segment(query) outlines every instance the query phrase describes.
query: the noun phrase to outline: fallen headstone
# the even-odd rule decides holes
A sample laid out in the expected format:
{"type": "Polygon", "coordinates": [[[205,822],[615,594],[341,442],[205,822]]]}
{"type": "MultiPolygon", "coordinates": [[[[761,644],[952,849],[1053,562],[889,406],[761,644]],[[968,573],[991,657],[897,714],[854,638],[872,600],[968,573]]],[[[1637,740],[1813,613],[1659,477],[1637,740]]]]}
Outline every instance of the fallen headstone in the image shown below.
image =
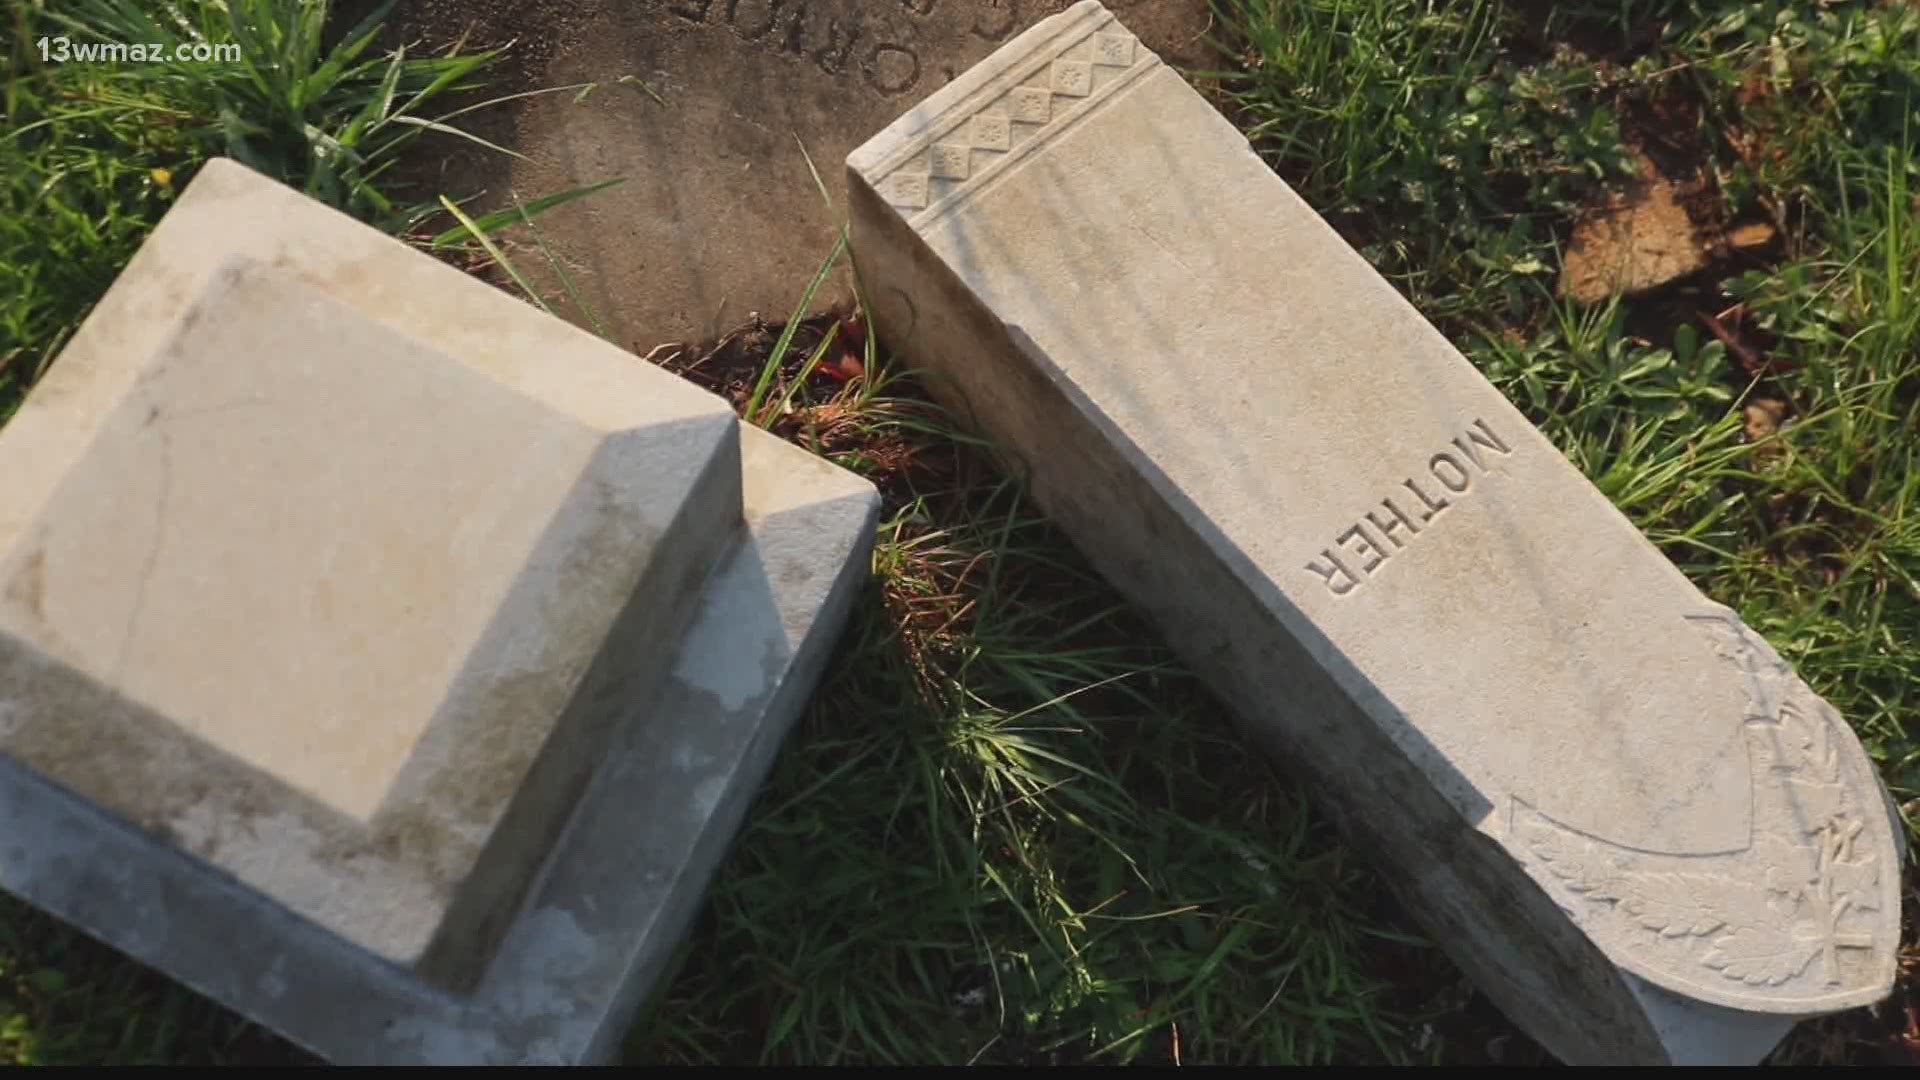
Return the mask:
{"type": "Polygon", "coordinates": [[[859,579],[878,499],[868,483],[738,422],[724,401],[231,161],[206,165],[3,430],[0,453],[17,466],[0,496],[0,885],[323,1056],[338,1062],[600,1061],[677,942],[780,739],[807,695],[859,579]]]}
{"type": "Polygon", "coordinates": [[[1427,322],[1256,156],[1243,136],[1100,4],[1088,0],[1028,31],[903,116],[848,158],[854,253],[879,333],[949,401],[1024,460],[1038,500],[1279,756],[1319,782],[1319,796],[1404,893],[1410,911],[1518,1024],[1567,1061],[1757,1061],[1799,1017],[1867,1004],[1889,993],[1899,935],[1899,859],[1890,804],[1852,730],[1732,611],[1707,599],[1427,322]]]}
{"type": "MultiPolygon", "coordinates": [[[[465,155],[458,190],[486,189],[483,206],[494,207],[619,177],[625,182],[541,218],[540,229],[613,339],[643,354],[662,341],[709,341],[755,315],[785,319],[833,244],[837,227],[807,161],[815,162],[836,206],[845,202],[836,162],[911,102],[949,81],[1036,19],[1064,8],[1068,0],[579,0],[562,4],[506,0],[418,0],[402,13],[404,37],[436,45],[464,37],[472,46],[511,43],[512,72],[489,95],[595,82],[599,89],[531,97],[461,119],[524,157],[515,159],[480,149],[465,155]]],[[[1124,7],[1153,46],[1186,63],[1212,66],[1208,0],[1125,0],[1124,7]]],[[[585,326],[537,252],[520,262],[555,293],[557,310],[585,326]]],[[[816,299],[822,306],[846,298],[838,277],[816,299]]]]}

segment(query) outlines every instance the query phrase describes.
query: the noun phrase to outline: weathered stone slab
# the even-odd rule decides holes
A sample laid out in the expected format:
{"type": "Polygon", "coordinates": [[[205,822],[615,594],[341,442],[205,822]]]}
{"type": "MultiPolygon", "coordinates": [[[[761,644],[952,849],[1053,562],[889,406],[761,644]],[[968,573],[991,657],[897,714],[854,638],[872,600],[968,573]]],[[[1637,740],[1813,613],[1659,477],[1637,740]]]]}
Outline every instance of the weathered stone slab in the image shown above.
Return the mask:
{"type": "MultiPolygon", "coordinates": [[[[512,41],[520,72],[498,92],[596,82],[604,85],[581,101],[572,92],[517,101],[486,133],[525,156],[525,161],[477,151],[457,190],[483,186],[495,206],[516,190],[524,200],[620,176],[627,182],[541,219],[548,245],[571,264],[584,294],[616,340],[641,352],[662,341],[713,338],[757,312],[770,319],[787,317],[833,243],[837,227],[806,162],[810,154],[838,206],[845,202],[836,162],[906,106],[954,77],[1036,19],[1062,9],[1068,0],[637,0],[416,0],[402,13],[407,35],[438,43],[466,34],[478,45],[512,41]]],[[[1207,0],[1125,0],[1124,7],[1155,49],[1194,64],[1213,65],[1205,37],[1211,26],[1207,0]]],[[[818,299],[822,305],[845,298],[844,282],[837,278],[818,299]]],[[[528,273],[544,272],[538,254],[520,260],[528,273]]],[[[475,113],[461,122],[494,123],[492,113],[475,113]]]]}
{"type": "Polygon", "coordinates": [[[584,694],[580,683],[605,641],[672,640],[711,556],[703,540],[739,519],[737,438],[731,411],[662,373],[644,382],[614,371],[617,355],[492,371],[437,352],[264,262],[243,256],[201,276],[175,319],[106,328],[70,350],[50,377],[43,423],[24,415],[8,443],[26,473],[1,496],[0,625],[0,750],[381,956],[455,982],[471,976],[597,754],[610,695],[644,691],[665,664],[603,672],[619,680],[584,694]]]}
{"type": "Polygon", "coordinates": [[[581,1060],[605,1055],[691,913],[772,751],[805,696],[859,574],[877,498],[867,483],[737,422],[725,402],[402,244],[225,160],[205,167],[0,436],[0,451],[20,465],[0,499],[0,884],[334,1060],[581,1060]]]}
{"type": "Polygon", "coordinates": [[[1089,0],[1027,32],[900,119],[848,158],[855,252],[880,333],[984,428],[1024,457],[1038,499],[1279,753],[1322,782],[1322,797],[1406,891],[1412,911],[1520,1024],[1567,1060],[1759,1059],[1796,1016],[1870,1003],[1890,989],[1899,927],[1898,853],[1885,794],[1850,728],[1732,613],[1703,596],[1441,336],[1256,157],[1242,136],[1104,9],[1089,0]]]}

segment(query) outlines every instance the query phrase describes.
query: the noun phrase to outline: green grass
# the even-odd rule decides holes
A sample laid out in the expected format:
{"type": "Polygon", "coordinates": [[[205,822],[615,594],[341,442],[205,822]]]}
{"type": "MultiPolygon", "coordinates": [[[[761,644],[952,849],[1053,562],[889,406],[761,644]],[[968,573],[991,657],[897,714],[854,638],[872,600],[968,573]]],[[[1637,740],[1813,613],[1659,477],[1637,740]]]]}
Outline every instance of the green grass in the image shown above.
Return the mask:
{"type": "MultiPolygon", "coordinates": [[[[411,233],[448,209],[432,192],[406,190],[392,179],[397,164],[425,135],[473,139],[457,127],[458,117],[506,99],[472,100],[497,52],[473,51],[434,57],[379,53],[372,47],[391,1],[354,26],[327,29],[327,0],[190,0],[160,4],[139,0],[7,0],[0,42],[7,63],[0,134],[0,420],[9,414],[197,168],[208,156],[227,156],[391,232],[411,233]],[[168,58],[180,44],[238,45],[239,62],[87,63],[43,60],[39,41],[59,36],[78,44],[132,42],[162,45],[168,58]],[[440,111],[457,94],[466,103],[440,111]]],[[[605,185],[548,196],[477,223],[481,236],[457,225],[435,237],[438,248],[484,248],[487,237],[605,185]]]]}
{"type": "MultiPolygon", "coordinates": [[[[1164,1060],[1179,1052],[1190,1060],[1383,1061],[1405,1057],[1405,1034],[1388,1015],[1379,952],[1421,948],[1377,924],[1379,886],[1261,758],[1249,756],[1220,707],[1006,480],[1000,464],[867,354],[868,378],[813,397],[771,426],[882,483],[887,498],[869,585],[836,661],[717,882],[706,918],[684,953],[685,968],[636,1035],[633,1050],[643,1060],[698,1062],[946,1063],[1164,1060]]],[[[837,332],[831,322],[795,333],[790,378],[837,332]]],[[[733,385],[737,401],[751,402],[762,373],[744,366],[733,385]]]]}
{"type": "MultiPolygon", "coordinates": [[[[659,1062],[1516,1062],[1533,1056],[1386,897],[1382,880],[1232,728],[1222,708],[1029,504],[998,460],[917,393],[907,357],[884,357],[851,312],[744,332],[667,365],[730,395],[748,418],[877,480],[886,501],[871,574],[831,668],[719,873],[698,924],[629,1040],[631,1058],[659,1062]]],[[[1901,801],[1920,793],[1920,277],[1920,8],[1900,3],[1665,0],[1545,4],[1478,0],[1220,0],[1221,102],[1275,167],[1401,289],[1705,592],[1741,611],[1857,728],[1901,801]],[[1644,144],[1701,170],[1709,225],[1763,219],[1780,232],[1778,249],[1657,294],[1587,309],[1554,297],[1561,252],[1577,209],[1623,179],[1644,144]],[[1749,435],[1745,406],[1779,400],[1791,422],[1749,435]]],[[[312,179],[341,160],[291,118],[287,95],[116,71],[47,70],[26,59],[15,29],[0,187],[0,402],[31,380],[202,157],[229,145],[217,102],[276,134],[248,142],[292,179],[378,220],[406,221],[413,203],[352,194],[383,179],[379,162],[312,179]]],[[[213,1061],[285,1053],[226,1014],[16,905],[0,906],[0,1056],[22,1061],[213,1061]]],[[[1889,1020],[1858,1012],[1806,1027],[1782,1060],[1892,1062],[1889,1020]]],[[[304,116],[338,142],[393,68],[370,50],[304,116]]],[[[422,89],[440,76],[408,67],[397,84],[422,89]]]]}

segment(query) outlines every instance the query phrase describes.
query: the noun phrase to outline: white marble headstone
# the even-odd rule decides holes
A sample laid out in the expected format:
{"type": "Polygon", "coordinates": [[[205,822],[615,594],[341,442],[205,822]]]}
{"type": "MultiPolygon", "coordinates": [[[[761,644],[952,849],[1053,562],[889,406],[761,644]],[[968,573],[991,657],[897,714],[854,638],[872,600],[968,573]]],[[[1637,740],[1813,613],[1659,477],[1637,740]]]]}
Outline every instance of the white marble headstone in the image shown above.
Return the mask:
{"type": "Polygon", "coordinates": [[[1730,611],[1703,596],[1498,391],[1256,156],[1240,133],[1097,2],[1085,2],[1036,27],[920,104],[849,157],[854,246],[880,334],[982,426],[1023,456],[1040,502],[1287,759],[1321,782],[1322,798],[1377,855],[1439,941],[1547,1046],[1571,1060],[1759,1059],[1795,1017],[1870,1003],[1889,992],[1899,933],[1898,848],[1885,794],[1851,729],[1730,611]],[[1649,985],[1689,1007],[1684,1024],[1664,1005],[1649,985]],[[1751,1016],[1775,1018],[1770,1038],[1754,1038],[1751,1016]]]}

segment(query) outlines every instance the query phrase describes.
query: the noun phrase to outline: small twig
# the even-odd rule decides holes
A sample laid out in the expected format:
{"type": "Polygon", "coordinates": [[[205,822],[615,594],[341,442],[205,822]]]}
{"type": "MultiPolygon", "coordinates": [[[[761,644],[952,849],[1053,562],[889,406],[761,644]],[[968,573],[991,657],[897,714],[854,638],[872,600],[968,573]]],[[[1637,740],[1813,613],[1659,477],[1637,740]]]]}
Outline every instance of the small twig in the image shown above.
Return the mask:
{"type": "Polygon", "coordinates": [[[742,335],[743,331],[737,329],[727,333],[713,346],[686,368],[686,372],[694,371],[713,359],[742,335]]]}
{"type": "MultiPolygon", "coordinates": [[[[656,346],[642,357],[645,362],[663,365],[668,362],[679,357],[684,351],[684,347],[681,343],[667,342],[656,346]],[[664,359],[655,359],[665,350],[672,350],[671,354],[664,359]]],[[[700,362],[696,360],[696,366],[700,362]]]]}
{"type": "MultiPolygon", "coordinates": [[[[998,1041],[1001,1036],[997,1031],[993,1036],[980,1046],[968,1061],[967,1065],[971,1066],[978,1062],[981,1057],[998,1041]]],[[[996,984],[997,982],[997,972],[996,974],[996,984]]]]}
{"type": "Polygon", "coordinates": [[[1768,369],[1766,363],[1752,348],[1736,338],[1721,322],[1719,316],[1701,311],[1698,315],[1701,322],[1739,359],[1750,375],[1756,375],[1768,369]]]}

